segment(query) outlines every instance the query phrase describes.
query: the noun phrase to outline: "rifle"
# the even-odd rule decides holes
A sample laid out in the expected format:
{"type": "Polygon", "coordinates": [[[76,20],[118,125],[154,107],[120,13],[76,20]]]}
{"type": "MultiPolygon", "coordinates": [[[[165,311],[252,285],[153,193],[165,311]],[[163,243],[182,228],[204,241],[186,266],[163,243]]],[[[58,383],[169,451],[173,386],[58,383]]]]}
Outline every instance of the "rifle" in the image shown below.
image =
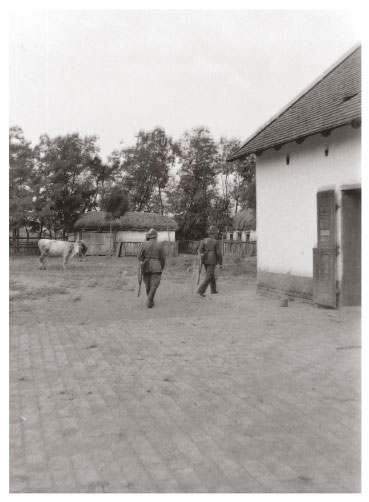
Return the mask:
{"type": "Polygon", "coordinates": [[[138,298],[140,295],[142,279],[142,272],[141,263],[139,263],[138,272],[138,296],[137,294],[138,298]]]}

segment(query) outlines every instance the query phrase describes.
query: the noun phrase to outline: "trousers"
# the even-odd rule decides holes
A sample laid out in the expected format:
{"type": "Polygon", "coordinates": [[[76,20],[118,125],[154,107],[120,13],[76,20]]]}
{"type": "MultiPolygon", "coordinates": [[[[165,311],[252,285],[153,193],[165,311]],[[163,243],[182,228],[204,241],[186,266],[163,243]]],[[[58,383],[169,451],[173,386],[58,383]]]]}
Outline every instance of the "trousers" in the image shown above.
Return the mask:
{"type": "Polygon", "coordinates": [[[146,274],[143,274],[143,280],[145,284],[147,297],[147,306],[151,308],[154,304],[154,299],[156,291],[159,286],[161,279],[161,273],[150,273],[146,274]]]}
{"type": "Polygon", "coordinates": [[[216,288],[215,269],[216,265],[210,265],[204,264],[205,270],[206,270],[206,274],[204,279],[200,285],[198,289],[198,293],[204,294],[209,284],[211,289],[211,293],[215,293],[216,292],[216,288]]]}

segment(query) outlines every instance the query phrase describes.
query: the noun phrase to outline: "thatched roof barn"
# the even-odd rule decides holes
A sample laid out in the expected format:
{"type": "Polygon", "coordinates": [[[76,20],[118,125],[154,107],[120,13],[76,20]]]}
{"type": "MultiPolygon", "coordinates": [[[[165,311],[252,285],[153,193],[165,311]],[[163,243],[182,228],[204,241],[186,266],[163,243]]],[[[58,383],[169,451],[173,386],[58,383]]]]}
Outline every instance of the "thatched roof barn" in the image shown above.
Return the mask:
{"type": "Polygon", "coordinates": [[[80,217],[74,225],[75,239],[83,239],[88,248],[87,255],[104,255],[109,254],[113,251],[119,256],[122,249],[121,243],[124,243],[123,255],[127,255],[137,256],[138,246],[145,240],[147,231],[152,228],[156,229],[158,233],[158,241],[166,242],[170,249],[177,250],[175,239],[175,232],[178,227],[177,223],[170,217],[154,213],[144,212],[128,212],[119,218],[109,218],[106,212],[102,211],[93,211],[87,213],[80,217]],[[110,234],[110,223],[112,232],[110,234]]]}
{"type": "Polygon", "coordinates": [[[256,213],[255,209],[249,208],[241,211],[236,214],[233,220],[233,228],[236,230],[256,230],[256,213]]]}
{"type": "Polygon", "coordinates": [[[152,228],[154,228],[159,231],[175,231],[178,227],[177,223],[171,218],[167,216],[148,212],[127,212],[121,217],[116,219],[112,218],[112,219],[107,218],[107,213],[103,211],[91,211],[81,216],[74,225],[74,231],[110,231],[110,222],[112,225],[112,230],[119,231],[146,231],[152,228]]]}

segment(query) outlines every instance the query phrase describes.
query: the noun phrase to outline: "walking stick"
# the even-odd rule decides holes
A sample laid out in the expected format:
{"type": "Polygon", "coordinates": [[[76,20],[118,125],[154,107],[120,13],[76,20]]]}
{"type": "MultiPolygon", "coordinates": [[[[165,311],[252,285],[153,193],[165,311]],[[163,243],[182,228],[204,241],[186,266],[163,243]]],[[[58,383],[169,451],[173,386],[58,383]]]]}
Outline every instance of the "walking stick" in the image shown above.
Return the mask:
{"type": "Polygon", "coordinates": [[[200,254],[199,257],[199,269],[198,274],[197,285],[199,285],[201,273],[202,265],[202,259],[200,254]]]}
{"type": "Polygon", "coordinates": [[[137,294],[138,298],[140,295],[142,279],[142,275],[141,264],[139,264],[138,273],[138,296],[137,294]]]}

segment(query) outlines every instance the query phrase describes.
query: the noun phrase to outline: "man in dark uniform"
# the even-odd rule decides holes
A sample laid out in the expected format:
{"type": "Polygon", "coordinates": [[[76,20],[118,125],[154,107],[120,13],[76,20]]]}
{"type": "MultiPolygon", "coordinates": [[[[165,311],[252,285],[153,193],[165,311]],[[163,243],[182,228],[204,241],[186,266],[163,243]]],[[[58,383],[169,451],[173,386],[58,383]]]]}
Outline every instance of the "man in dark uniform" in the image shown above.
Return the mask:
{"type": "Polygon", "coordinates": [[[138,254],[138,258],[141,267],[142,277],[146,287],[147,299],[146,306],[151,309],[154,305],[154,297],[157,289],[160,283],[162,271],[165,265],[165,256],[162,243],[157,242],[157,232],[155,229],[151,229],[146,235],[147,241],[143,242],[138,254]]]}
{"type": "Polygon", "coordinates": [[[210,226],[208,233],[208,237],[202,240],[199,247],[199,253],[202,264],[205,265],[206,275],[203,281],[200,285],[197,292],[200,296],[205,297],[205,292],[209,284],[211,288],[211,294],[215,294],[218,293],[216,289],[215,268],[218,263],[222,269],[222,253],[220,243],[217,239],[218,229],[214,226],[210,226]]]}

